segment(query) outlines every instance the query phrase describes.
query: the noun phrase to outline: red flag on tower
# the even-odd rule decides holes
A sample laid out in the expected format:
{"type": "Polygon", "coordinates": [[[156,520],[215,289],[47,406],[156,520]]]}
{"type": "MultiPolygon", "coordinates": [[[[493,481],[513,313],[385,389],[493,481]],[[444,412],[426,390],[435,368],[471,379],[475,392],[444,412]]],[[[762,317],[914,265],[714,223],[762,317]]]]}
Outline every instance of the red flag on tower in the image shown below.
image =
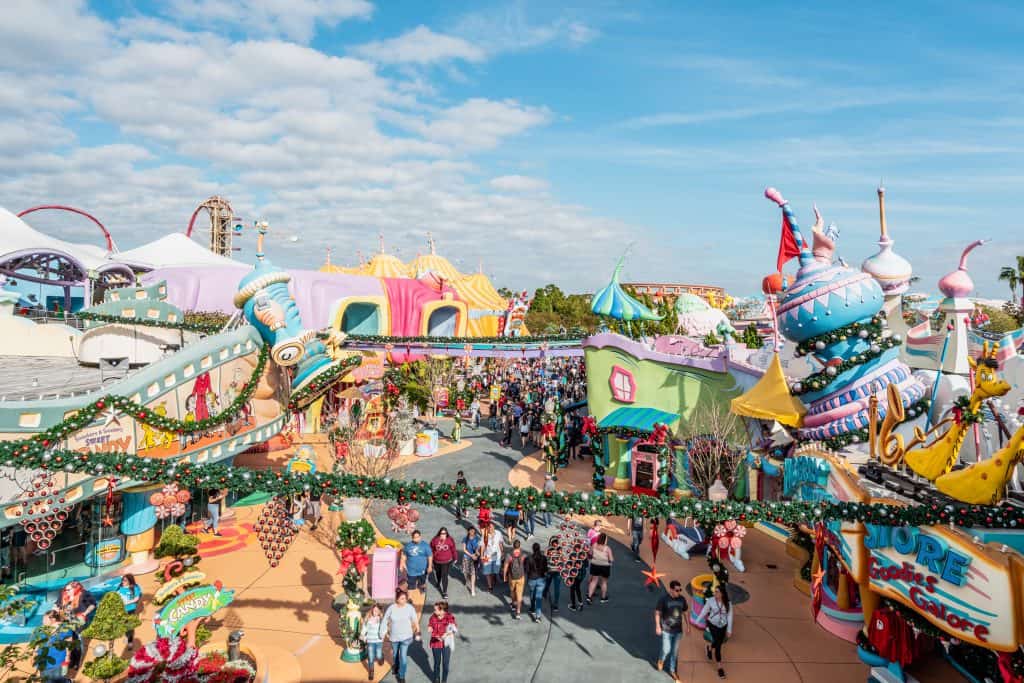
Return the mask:
{"type": "Polygon", "coordinates": [[[791,227],[787,216],[783,213],[783,219],[777,263],[777,270],[781,273],[783,265],[793,258],[800,254],[800,250],[791,227]]]}

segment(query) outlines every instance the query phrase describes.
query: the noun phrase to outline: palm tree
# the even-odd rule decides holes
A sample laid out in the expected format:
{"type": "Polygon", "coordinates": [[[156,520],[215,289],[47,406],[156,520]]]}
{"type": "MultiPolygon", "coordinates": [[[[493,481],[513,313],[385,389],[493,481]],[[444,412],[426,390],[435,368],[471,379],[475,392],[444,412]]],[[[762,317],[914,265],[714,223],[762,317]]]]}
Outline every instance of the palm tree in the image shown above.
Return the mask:
{"type": "Polygon", "coordinates": [[[1003,267],[1000,271],[998,279],[1007,283],[1011,291],[1011,301],[1024,308],[1024,256],[1016,256],[1016,267],[1010,266],[1003,267]],[[1018,285],[1022,286],[1021,300],[1017,300],[1017,289],[1018,285]]]}

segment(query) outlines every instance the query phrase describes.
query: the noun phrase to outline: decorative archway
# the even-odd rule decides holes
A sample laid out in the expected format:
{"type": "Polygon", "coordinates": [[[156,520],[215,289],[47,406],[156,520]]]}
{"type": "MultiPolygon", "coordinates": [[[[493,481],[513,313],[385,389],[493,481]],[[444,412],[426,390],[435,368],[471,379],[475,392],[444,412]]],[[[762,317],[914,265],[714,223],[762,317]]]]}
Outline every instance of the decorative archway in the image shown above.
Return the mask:
{"type": "Polygon", "coordinates": [[[42,210],[57,210],[66,211],[80,215],[88,219],[92,222],[100,229],[104,236],[106,243],[107,252],[116,252],[117,248],[108,229],[95,217],[86,211],[74,207],[62,205],[40,205],[22,211],[17,214],[19,218],[23,217],[27,214],[42,210]]]}

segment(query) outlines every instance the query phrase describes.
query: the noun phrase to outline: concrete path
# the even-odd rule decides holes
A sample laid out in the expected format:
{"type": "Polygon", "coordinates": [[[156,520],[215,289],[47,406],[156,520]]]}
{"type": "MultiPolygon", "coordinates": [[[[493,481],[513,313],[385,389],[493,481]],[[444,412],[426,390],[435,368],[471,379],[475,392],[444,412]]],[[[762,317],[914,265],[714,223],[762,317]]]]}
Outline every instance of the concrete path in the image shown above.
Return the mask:
{"type": "MultiPolygon", "coordinates": [[[[453,572],[448,598],[461,630],[452,659],[451,683],[468,682],[536,683],[618,681],[669,681],[669,677],[653,668],[661,644],[653,630],[653,608],[662,592],[645,586],[640,572],[649,568],[649,550],[644,548],[642,563],[635,563],[625,541],[625,519],[607,520],[620,528],[612,545],[616,560],[610,582],[610,603],[588,606],[580,613],[568,611],[568,590],[563,586],[560,611],[552,616],[548,605],[542,623],[532,623],[525,611],[520,621],[511,619],[506,586],[500,583],[493,595],[479,588],[474,598],[463,585],[461,573],[453,572]]],[[[808,599],[792,588],[793,564],[780,543],[753,531],[746,538],[747,574],[733,573],[733,581],[751,593],[751,599],[736,609],[735,637],[725,649],[727,679],[760,683],[799,681],[862,682],[868,670],[857,659],[853,646],[829,635],[811,622],[808,599]]],[[[531,476],[538,485],[540,467],[536,457],[527,456],[534,448],[502,448],[491,431],[468,428],[464,435],[474,443],[462,451],[407,465],[402,477],[437,482],[454,482],[458,469],[464,471],[471,485],[507,486],[512,469],[517,469],[517,482],[531,476]]],[[[717,681],[716,669],[706,660],[700,631],[683,640],[679,655],[679,672],[683,681],[717,681]]],[[[421,516],[418,526],[428,541],[444,525],[460,544],[465,534],[450,510],[417,506],[421,516]]],[[[704,557],[685,561],[663,546],[658,569],[684,582],[708,570],[704,557]]],[[[408,681],[431,680],[432,665],[426,648],[414,646],[408,681]]],[[[589,481],[590,463],[576,462],[560,477],[560,486],[589,481]]],[[[917,674],[921,681],[955,681],[942,664],[917,674]]],[[[382,505],[372,514],[380,530],[391,530],[382,505]]],[[[543,547],[556,529],[539,526],[536,539],[543,547]]],[[[428,606],[441,597],[432,579],[425,598],[428,606]]],[[[476,521],[476,510],[468,510],[469,520],[476,521]]]]}

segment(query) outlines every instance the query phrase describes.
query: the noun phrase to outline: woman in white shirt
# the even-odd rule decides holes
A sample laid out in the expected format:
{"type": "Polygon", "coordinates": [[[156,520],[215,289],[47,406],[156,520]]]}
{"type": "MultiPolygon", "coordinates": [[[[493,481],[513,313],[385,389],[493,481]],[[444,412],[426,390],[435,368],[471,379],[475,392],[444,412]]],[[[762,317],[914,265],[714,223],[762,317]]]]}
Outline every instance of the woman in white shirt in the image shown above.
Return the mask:
{"type": "Polygon", "coordinates": [[[733,624],[733,610],[726,591],[723,585],[719,584],[714,590],[713,596],[706,601],[697,621],[705,621],[707,630],[705,637],[707,658],[711,660],[713,651],[715,657],[715,661],[719,664],[718,675],[721,679],[725,677],[725,672],[721,665],[722,660],[721,649],[726,639],[732,636],[733,624]],[[710,641],[707,637],[710,632],[710,641]]]}
{"type": "Polygon", "coordinates": [[[502,543],[500,535],[496,531],[493,525],[489,525],[482,528],[481,554],[482,572],[485,578],[488,590],[493,591],[497,576],[501,568],[502,552],[502,543]]]}

